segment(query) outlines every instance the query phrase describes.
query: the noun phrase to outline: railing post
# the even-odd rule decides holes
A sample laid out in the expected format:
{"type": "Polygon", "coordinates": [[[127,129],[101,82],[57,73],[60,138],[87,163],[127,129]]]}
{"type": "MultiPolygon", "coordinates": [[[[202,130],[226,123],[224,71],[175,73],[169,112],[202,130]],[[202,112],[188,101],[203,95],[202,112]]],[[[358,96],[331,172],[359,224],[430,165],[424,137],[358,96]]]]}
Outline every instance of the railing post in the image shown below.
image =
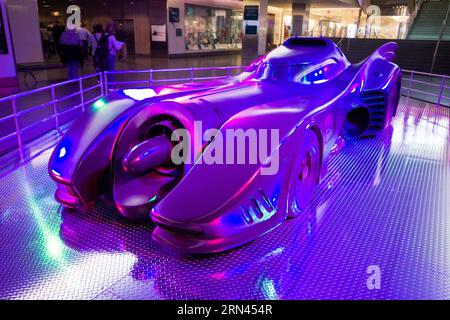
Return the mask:
{"type": "Polygon", "coordinates": [[[149,72],[150,72],[149,79],[149,84],[151,88],[153,85],[153,69],[150,69],[149,72]]]}
{"type": "Polygon", "coordinates": [[[227,77],[230,77],[231,75],[231,71],[230,67],[227,67],[227,77]]]}
{"type": "Polygon", "coordinates": [[[102,97],[105,96],[105,91],[104,84],[103,73],[101,73],[103,72],[99,73],[100,85],[101,95],[102,97]]]}
{"type": "Polygon", "coordinates": [[[106,95],[109,94],[109,89],[108,85],[109,87],[108,78],[108,71],[104,71],[103,73],[104,81],[105,89],[105,93],[106,95]]]}
{"type": "Polygon", "coordinates": [[[192,82],[194,79],[194,68],[190,68],[190,81],[192,82]]]}
{"type": "Polygon", "coordinates": [[[406,105],[408,105],[411,91],[412,84],[413,78],[413,73],[411,70],[411,75],[410,75],[408,88],[407,95],[406,105]]]}
{"type": "Polygon", "coordinates": [[[85,111],[84,96],[82,80],[82,78],[79,78],[79,82],[80,96],[81,104],[82,108],[82,112],[84,112],[85,111]]]}
{"type": "Polygon", "coordinates": [[[59,121],[58,116],[57,106],[57,102],[55,90],[55,86],[53,84],[51,87],[51,92],[53,109],[54,113],[55,121],[55,128],[58,133],[60,133],[59,121]]]}
{"type": "Polygon", "coordinates": [[[18,118],[16,101],[16,97],[14,94],[12,97],[12,106],[14,118],[15,127],[16,131],[18,146],[19,151],[20,159],[23,164],[24,161],[24,154],[23,145],[21,137],[21,132],[19,123],[18,118]]]}
{"type": "Polygon", "coordinates": [[[436,106],[436,109],[439,109],[440,108],[440,104],[442,99],[443,92],[445,84],[445,78],[442,78],[441,81],[440,91],[439,94],[436,106]]]}

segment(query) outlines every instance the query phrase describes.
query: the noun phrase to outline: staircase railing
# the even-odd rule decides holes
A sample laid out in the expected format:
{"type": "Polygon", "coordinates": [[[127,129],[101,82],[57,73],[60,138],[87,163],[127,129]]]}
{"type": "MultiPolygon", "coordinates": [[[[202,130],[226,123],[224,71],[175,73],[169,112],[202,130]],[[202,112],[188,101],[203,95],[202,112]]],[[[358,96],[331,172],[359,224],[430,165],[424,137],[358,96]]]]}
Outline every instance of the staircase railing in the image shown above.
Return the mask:
{"type": "Polygon", "coordinates": [[[446,27],[450,11],[450,1],[449,1],[445,17],[443,21],[442,20],[442,25],[440,33],[438,40],[436,44],[435,50],[433,56],[430,73],[434,72],[433,71],[436,59],[441,40],[444,34],[446,27]]]}
{"type": "Polygon", "coordinates": [[[307,31],[303,33],[303,36],[311,36],[313,35],[313,31],[320,25],[320,21],[319,23],[317,23],[314,27],[307,31]]]}

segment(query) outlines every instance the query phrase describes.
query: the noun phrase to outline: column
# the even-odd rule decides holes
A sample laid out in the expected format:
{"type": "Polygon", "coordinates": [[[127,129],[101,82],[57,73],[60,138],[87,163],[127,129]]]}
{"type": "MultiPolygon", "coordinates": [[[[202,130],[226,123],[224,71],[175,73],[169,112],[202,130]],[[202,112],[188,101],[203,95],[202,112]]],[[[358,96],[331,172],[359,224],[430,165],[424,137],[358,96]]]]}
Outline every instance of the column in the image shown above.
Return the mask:
{"type": "Polygon", "coordinates": [[[242,62],[247,63],[259,56],[265,54],[267,38],[267,26],[268,4],[268,0],[254,1],[256,0],[244,0],[244,15],[243,38],[242,58],[245,60],[242,62]],[[257,7],[257,18],[252,9],[257,7]],[[248,15],[246,21],[246,11],[248,15]]]}
{"type": "Polygon", "coordinates": [[[5,0],[0,0],[0,67],[0,97],[5,96],[10,94],[17,88],[18,84],[18,79],[17,79],[14,55],[10,33],[8,20],[8,16],[6,13],[6,7],[5,0]]]}
{"type": "Polygon", "coordinates": [[[7,7],[9,19],[10,31],[13,43],[16,63],[20,64],[37,63],[41,63],[44,61],[40,31],[39,13],[38,11],[37,0],[7,0],[7,7]]]}
{"type": "Polygon", "coordinates": [[[296,35],[301,36],[308,32],[309,17],[310,5],[304,0],[292,0],[292,35],[294,36],[296,35]]]}
{"type": "Polygon", "coordinates": [[[259,27],[258,34],[258,56],[265,54],[267,45],[267,31],[268,9],[268,0],[260,0],[259,11],[258,23],[259,27]]]}

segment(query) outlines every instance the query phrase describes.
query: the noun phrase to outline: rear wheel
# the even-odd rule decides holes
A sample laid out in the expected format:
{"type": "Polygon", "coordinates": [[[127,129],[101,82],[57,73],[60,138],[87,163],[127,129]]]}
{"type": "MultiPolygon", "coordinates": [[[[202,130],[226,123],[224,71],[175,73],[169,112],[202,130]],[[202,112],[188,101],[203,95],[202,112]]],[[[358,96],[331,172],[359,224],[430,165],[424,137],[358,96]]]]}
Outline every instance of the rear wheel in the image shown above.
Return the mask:
{"type": "Polygon", "coordinates": [[[288,217],[295,217],[305,209],[309,203],[319,180],[321,161],[320,152],[321,152],[317,135],[313,131],[309,130],[306,132],[299,151],[293,165],[291,179],[290,183],[288,217]]]}

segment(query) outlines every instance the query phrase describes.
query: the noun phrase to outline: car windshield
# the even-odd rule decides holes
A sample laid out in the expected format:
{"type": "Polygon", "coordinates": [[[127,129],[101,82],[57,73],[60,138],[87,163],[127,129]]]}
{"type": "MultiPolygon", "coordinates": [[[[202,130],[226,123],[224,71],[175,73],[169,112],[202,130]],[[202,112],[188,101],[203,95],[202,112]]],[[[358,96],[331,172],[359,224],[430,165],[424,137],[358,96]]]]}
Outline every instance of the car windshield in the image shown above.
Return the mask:
{"type": "Polygon", "coordinates": [[[265,62],[260,65],[255,75],[255,79],[262,80],[267,80],[308,84],[317,84],[329,81],[337,76],[342,70],[338,62],[333,59],[328,59],[319,64],[300,64],[278,65],[273,65],[268,62],[265,62]]]}

